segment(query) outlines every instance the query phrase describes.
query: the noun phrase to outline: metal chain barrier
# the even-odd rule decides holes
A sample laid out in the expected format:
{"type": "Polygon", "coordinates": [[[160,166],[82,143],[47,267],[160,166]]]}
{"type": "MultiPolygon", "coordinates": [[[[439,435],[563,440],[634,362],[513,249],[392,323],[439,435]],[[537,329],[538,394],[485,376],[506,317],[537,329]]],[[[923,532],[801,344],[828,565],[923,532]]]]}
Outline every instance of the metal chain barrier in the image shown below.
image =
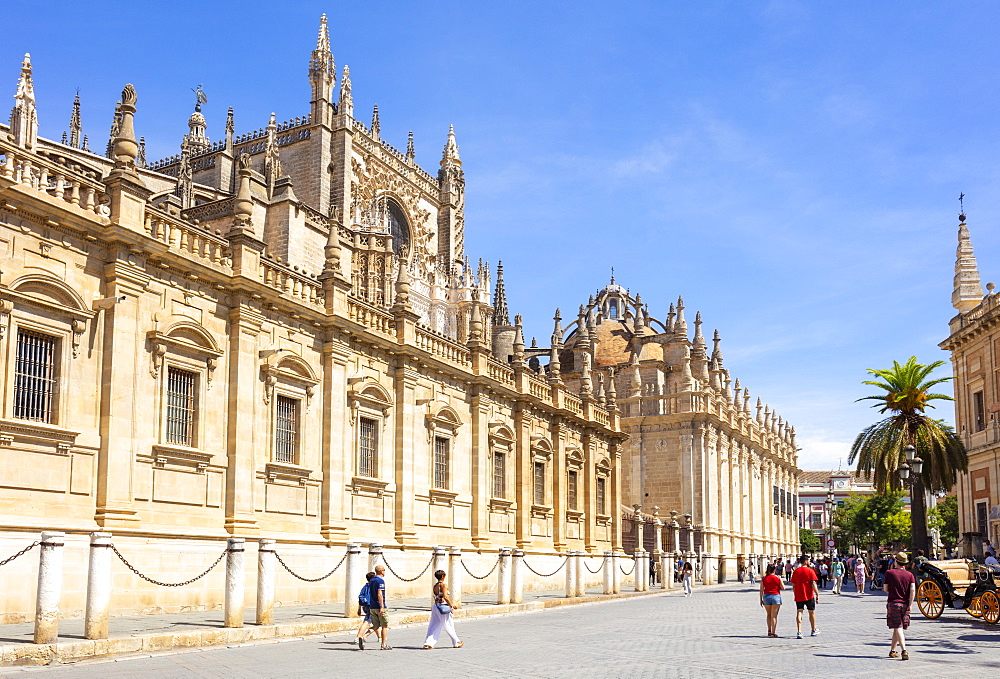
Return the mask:
{"type": "Polygon", "coordinates": [[[554,576],[556,574],[567,564],[568,558],[564,558],[563,561],[557,569],[551,573],[545,574],[540,573],[531,567],[525,560],[521,560],[525,567],[537,576],[542,578],[554,576]]]}
{"type": "Polygon", "coordinates": [[[499,556],[497,560],[493,566],[488,573],[482,576],[478,576],[471,572],[468,568],[463,559],[461,563],[463,567],[467,574],[474,578],[474,579],[481,580],[488,578],[495,571],[498,566],[500,562],[499,556]]]}
{"type": "Polygon", "coordinates": [[[315,578],[307,578],[298,574],[294,571],[284,562],[279,553],[275,551],[275,557],[285,570],[289,572],[293,577],[306,582],[318,582],[331,576],[345,561],[347,556],[347,552],[332,570],[322,576],[315,578]]]}
{"type": "Polygon", "coordinates": [[[424,575],[434,562],[434,557],[432,556],[427,565],[418,575],[412,578],[406,578],[401,576],[394,570],[386,559],[383,553],[383,560],[386,566],[395,577],[405,582],[411,582],[415,581],[424,575]]]}
{"type": "Polygon", "coordinates": [[[632,568],[627,572],[619,565],[622,574],[626,575],[631,575],[635,570],[636,565],[636,561],[634,559],[632,563],[632,568]]]}
{"type": "Polygon", "coordinates": [[[583,562],[584,567],[592,574],[600,573],[608,559],[609,558],[605,556],[599,565],[596,570],[591,570],[589,566],[585,560],[583,562]]]}
{"type": "Polygon", "coordinates": [[[208,568],[198,575],[186,581],[175,583],[168,583],[155,580],[139,572],[134,566],[129,563],[113,544],[110,545],[115,555],[138,577],[146,581],[159,586],[170,587],[181,587],[192,583],[200,579],[205,576],[218,565],[228,552],[226,548],[208,568]]]}
{"type": "Polygon", "coordinates": [[[40,541],[36,541],[14,554],[1,561],[0,562],[0,567],[7,565],[10,562],[27,553],[40,544],[40,541]]]}

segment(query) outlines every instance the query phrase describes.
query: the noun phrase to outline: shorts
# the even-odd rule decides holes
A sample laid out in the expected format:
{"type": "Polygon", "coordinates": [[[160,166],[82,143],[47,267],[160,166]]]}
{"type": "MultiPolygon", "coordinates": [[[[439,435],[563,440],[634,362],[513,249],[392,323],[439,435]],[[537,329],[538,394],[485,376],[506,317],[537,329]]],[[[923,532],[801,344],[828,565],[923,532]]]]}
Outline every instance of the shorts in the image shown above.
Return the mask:
{"type": "Polygon", "coordinates": [[[891,629],[901,628],[908,629],[910,622],[910,613],[905,603],[892,602],[887,604],[887,627],[891,629]]]}
{"type": "Polygon", "coordinates": [[[763,605],[781,605],[782,601],[780,594],[763,594],[763,605]]]}
{"type": "Polygon", "coordinates": [[[386,611],[385,609],[374,609],[370,609],[370,617],[372,628],[379,628],[381,627],[388,628],[388,621],[386,611]]]}
{"type": "Polygon", "coordinates": [[[815,611],[816,599],[812,598],[804,601],[795,601],[797,610],[801,610],[805,608],[810,611],[815,611]]]}
{"type": "Polygon", "coordinates": [[[362,610],[364,614],[364,622],[371,623],[370,606],[361,606],[362,610]]]}

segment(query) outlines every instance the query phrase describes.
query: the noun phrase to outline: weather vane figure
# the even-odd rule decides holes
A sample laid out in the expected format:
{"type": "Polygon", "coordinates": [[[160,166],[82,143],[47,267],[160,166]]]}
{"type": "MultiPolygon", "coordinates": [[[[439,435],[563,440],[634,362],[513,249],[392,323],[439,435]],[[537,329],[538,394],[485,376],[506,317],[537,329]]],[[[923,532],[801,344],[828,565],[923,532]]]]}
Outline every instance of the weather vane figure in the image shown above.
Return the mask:
{"type": "Polygon", "coordinates": [[[202,88],[202,84],[198,84],[196,89],[192,87],[191,91],[195,93],[196,99],[195,111],[200,112],[202,105],[207,103],[208,101],[207,95],[205,93],[202,88]]]}

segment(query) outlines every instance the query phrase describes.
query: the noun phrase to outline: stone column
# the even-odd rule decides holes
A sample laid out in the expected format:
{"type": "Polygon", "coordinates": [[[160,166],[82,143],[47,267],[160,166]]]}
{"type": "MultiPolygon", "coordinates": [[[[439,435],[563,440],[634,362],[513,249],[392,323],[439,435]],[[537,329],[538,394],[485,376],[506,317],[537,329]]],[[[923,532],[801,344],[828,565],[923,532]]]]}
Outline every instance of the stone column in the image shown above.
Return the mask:
{"type": "Polygon", "coordinates": [[[361,546],[357,543],[346,543],[347,553],[345,567],[345,587],[344,616],[350,618],[358,617],[358,595],[365,582],[364,573],[361,569],[361,546]]]}
{"type": "Polygon", "coordinates": [[[634,555],[633,564],[633,570],[632,574],[633,578],[634,591],[638,592],[642,592],[642,570],[641,563],[643,559],[643,555],[645,552],[637,550],[634,555]]]}
{"type": "Polygon", "coordinates": [[[456,547],[452,547],[450,551],[448,564],[448,586],[451,600],[457,606],[461,606],[462,597],[463,577],[462,552],[460,548],[456,547]]]}
{"type": "Polygon", "coordinates": [[[417,411],[414,393],[420,374],[415,367],[411,367],[403,356],[397,354],[394,375],[394,387],[395,407],[392,417],[394,425],[394,444],[393,451],[396,491],[393,502],[396,540],[402,544],[414,544],[417,540],[414,520],[415,506],[415,487],[416,481],[413,462],[414,448],[424,436],[425,429],[417,411]]]}
{"type": "Polygon", "coordinates": [[[524,550],[517,548],[513,550],[512,570],[511,603],[518,604],[523,603],[524,567],[524,550]]]}
{"type": "Polygon", "coordinates": [[[381,544],[375,543],[370,543],[369,546],[368,572],[373,572],[378,564],[379,565],[382,555],[383,549],[381,544]]]}
{"type": "Polygon", "coordinates": [[[112,534],[103,532],[91,533],[85,616],[85,630],[84,635],[86,639],[108,639],[108,620],[111,597],[111,586],[112,534]]]}
{"type": "Polygon", "coordinates": [[[614,594],[614,582],[613,569],[615,566],[614,562],[613,551],[604,551],[604,560],[602,564],[603,578],[603,595],[614,594]]]}
{"type": "MultiPolygon", "coordinates": [[[[343,387],[347,380],[346,368],[351,355],[348,343],[335,339],[323,343],[322,407],[322,452],[321,465],[324,482],[319,486],[321,533],[326,540],[345,540],[349,536],[345,519],[352,511],[347,505],[351,498],[344,490],[351,478],[354,462],[354,437],[357,425],[352,419],[347,399],[347,391],[343,387]]],[[[353,610],[357,611],[355,599],[353,610]]],[[[335,223],[332,228],[337,229],[335,223]]]]}
{"type": "Polygon", "coordinates": [[[665,572],[662,567],[662,557],[663,553],[662,544],[662,533],[663,523],[658,514],[659,507],[653,506],[653,513],[654,547],[651,556],[659,571],[660,579],[660,589],[664,588],[663,579],[665,572]]]}
{"type": "Polygon", "coordinates": [[[661,573],[661,589],[673,589],[674,585],[673,570],[674,557],[672,553],[668,552],[662,552],[660,557],[661,573]]]}
{"type": "Polygon", "coordinates": [[[61,597],[64,532],[48,531],[41,534],[34,633],[34,644],[55,643],[58,637],[59,607],[61,597]]]}
{"type": "Polygon", "coordinates": [[[224,626],[228,628],[237,628],[243,626],[245,580],[244,561],[245,538],[227,538],[225,597],[224,604],[224,626]]]}
{"type": "Polygon", "coordinates": [[[497,568],[498,577],[497,586],[497,604],[509,604],[512,587],[511,582],[511,548],[504,547],[499,549],[499,562],[497,568]]]}
{"type": "Polygon", "coordinates": [[[616,550],[612,554],[613,580],[613,594],[621,594],[622,582],[621,561],[622,553],[616,550]]]}
{"type": "Polygon", "coordinates": [[[273,623],[273,615],[275,591],[275,581],[276,547],[274,539],[260,538],[258,542],[257,598],[255,620],[257,625],[269,625],[273,623]]]}

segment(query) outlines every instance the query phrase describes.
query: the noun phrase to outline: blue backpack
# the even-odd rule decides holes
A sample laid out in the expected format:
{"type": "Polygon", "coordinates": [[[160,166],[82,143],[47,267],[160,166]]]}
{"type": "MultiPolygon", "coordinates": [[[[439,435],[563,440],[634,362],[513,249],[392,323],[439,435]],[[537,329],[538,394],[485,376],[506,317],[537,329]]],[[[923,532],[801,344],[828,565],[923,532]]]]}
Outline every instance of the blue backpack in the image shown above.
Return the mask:
{"type": "Polygon", "coordinates": [[[358,601],[360,606],[370,606],[370,590],[369,585],[367,582],[361,589],[358,597],[358,601]]]}

